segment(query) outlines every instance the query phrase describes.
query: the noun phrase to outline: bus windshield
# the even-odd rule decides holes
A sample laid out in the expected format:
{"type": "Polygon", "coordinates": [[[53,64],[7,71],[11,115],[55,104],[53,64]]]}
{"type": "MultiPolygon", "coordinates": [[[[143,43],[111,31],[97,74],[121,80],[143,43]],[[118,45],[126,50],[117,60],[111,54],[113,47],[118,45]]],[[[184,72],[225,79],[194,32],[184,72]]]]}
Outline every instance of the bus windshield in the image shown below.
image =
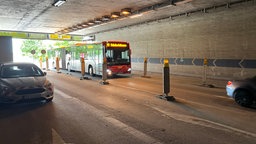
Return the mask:
{"type": "Polygon", "coordinates": [[[125,48],[121,49],[114,48],[116,49],[112,48],[114,49],[107,49],[106,54],[107,61],[108,65],[118,65],[129,64],[130,62],[130,60],[129,49],[125,48]]]}

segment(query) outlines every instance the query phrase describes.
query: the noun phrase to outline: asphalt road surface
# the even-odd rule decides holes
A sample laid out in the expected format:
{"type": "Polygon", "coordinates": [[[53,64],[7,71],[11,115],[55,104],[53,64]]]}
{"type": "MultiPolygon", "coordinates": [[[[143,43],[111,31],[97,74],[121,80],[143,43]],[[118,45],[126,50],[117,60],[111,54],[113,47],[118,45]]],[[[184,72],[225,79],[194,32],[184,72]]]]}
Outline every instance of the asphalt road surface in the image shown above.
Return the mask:
{"type": "Polygon", "coordinates": [[[162,94],[162,82],[161,75],[157,74],[151,76],[151,78],[143,78],[139,75],[134,75],[131,77],[121,77],[109,79],[109,85],[100,85],[100,77],[95,77],[90,80],[79,80],[80,74],[76,73],[69,75],[65,72],[58,74],[52,70],[47,73],[48,79],[54,83],[55,89],[54,100],[49,103],[40,102],[21,104],[17,104],[0,107],[0,144],[193,144],[256,144],[256,108],[246,108],[238,106],[234,101],[226,96],[224,87],[226,81],[208,81],[218,87],[212,88],[201,86],[201,78],[195,78],[175,76],[171,76],[171,91],[169,95],[174,96],[176,100],[174,102],[161,99],[158,96],[162,94]]]}

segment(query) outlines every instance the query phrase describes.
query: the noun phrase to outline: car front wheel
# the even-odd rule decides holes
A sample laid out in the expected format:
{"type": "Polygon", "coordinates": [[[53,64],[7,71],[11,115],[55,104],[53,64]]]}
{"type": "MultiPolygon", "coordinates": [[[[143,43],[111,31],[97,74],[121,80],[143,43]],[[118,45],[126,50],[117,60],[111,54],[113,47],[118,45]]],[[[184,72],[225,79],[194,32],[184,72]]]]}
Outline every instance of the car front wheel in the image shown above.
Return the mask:
{"type": "Polygon", "coordinates": [[[249,91],[245,90],[238,90],[234,93],[234,97],[236,102],[237,103],[242,106],[248,107],[248,106],[252,105],[253,101],[252,97],[249,91]]]}

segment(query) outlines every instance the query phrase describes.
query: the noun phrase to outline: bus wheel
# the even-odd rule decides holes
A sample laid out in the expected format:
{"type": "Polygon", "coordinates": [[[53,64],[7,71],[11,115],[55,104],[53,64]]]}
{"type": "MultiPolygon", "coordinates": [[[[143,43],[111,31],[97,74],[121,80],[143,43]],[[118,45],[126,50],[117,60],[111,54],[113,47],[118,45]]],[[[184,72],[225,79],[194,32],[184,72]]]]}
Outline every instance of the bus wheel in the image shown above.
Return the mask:
{"type": "Polygon", "coordinates": [[[88,69],[89,75],[94,76],[93,67],[91,66],[90,65],[88,69]]]}

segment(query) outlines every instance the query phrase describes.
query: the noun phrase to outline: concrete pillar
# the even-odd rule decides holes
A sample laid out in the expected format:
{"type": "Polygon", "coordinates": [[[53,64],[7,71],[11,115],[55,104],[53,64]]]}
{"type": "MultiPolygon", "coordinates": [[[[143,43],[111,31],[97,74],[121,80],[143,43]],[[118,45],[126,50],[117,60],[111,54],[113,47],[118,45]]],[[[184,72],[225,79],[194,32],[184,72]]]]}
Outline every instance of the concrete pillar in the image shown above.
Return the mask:
{"type": "Polygon", "coordinates": [[[12,37],[4,36],[0,36],[0,63],[3,62],[9,62],[13,61],[13,54],[12,41],[12,37]]]}

